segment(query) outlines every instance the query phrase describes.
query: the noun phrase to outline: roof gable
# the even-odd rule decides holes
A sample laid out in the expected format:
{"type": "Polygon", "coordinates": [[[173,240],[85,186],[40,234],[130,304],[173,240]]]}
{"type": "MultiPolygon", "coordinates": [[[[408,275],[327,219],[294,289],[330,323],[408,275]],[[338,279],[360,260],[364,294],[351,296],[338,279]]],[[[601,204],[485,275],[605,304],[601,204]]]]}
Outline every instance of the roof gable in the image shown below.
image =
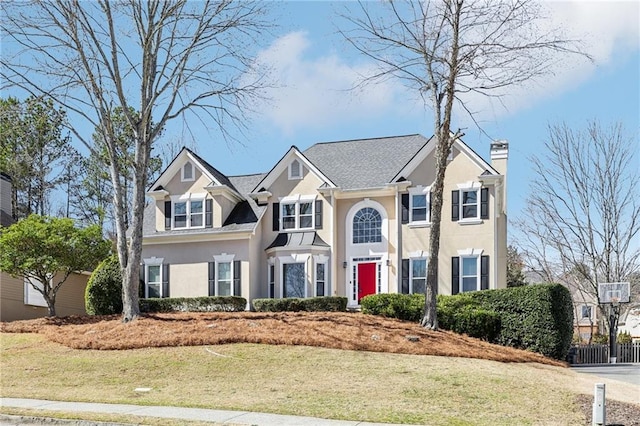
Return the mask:
{"type": "Polygon", "coordinates": [[[292,146],[288,151],[276,164],[254,187],[252,192],[259,192],[264,188],[268,190],[282,174],[286,172],[290,163],[296,158],[302,162],[302,164],[322,181],[330,187],[336,187],[336,185],[307,158],[303,153],[299,151],[297,147],[292,146]]]}
{"type": "MultiPolygon", "coordinates": [[[[432,136],[422,148],[417,152],[415,156],[410,159],[396,174],[391,181],[394,182],[403,180],[419,167],[431,153],[435,150],[436,146],[435,136],[432,136]]],[[[459,138],[456,138],[453,143],[453,147],[457,149],[471,161],[479,170],[478,174],[500,175],[497,171],[459,138]]]]}
{"type": "Polygon", "coordinates": [[[165,169],[150,187],[150,191],[154,191],[166,187],[173,177],[177,175],[188,160],[210,181],[210,186],[226,187],[239,196],[238,192],[227,176],[222,173],[208,163],[192,151],[184,147],[165,169]]]}

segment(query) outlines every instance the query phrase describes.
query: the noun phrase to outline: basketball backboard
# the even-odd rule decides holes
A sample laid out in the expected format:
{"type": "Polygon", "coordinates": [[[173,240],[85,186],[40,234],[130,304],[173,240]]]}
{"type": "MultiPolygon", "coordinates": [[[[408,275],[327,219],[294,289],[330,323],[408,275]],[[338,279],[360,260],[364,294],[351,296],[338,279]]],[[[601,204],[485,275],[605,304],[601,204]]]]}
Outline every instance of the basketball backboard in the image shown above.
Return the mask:
{"type": "Polygon", "coordinates": [[[598,292],[600,303],[630,303],[630,282],[616,282],[614,283],[598,283],[598,292]]]}

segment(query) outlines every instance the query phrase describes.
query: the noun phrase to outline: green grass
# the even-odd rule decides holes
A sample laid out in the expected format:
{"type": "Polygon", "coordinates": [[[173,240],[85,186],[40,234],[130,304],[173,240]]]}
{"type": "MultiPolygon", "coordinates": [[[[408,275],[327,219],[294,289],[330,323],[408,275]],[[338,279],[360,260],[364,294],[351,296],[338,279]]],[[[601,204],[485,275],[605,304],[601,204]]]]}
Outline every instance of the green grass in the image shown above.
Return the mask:
{"type": "Polygon", "coordinates": [[[441,425],[584,424],[585,419],[573,400],[577,391],[570,386],[576,374],[567,369],[536,364],[507,364],[484,360],[335,350],[306,347],[239,344],[218,346],[162,348],[115,351],[74,350],[48,341],[36,334],[1,334],[0,365],[2,369],[0,394],[4,397],[31,398],[70,401],[179,406],[252,411],[376,422],[441,425]],[[139,387],[153,388],[149,393],[134,392],[139,387]]]}

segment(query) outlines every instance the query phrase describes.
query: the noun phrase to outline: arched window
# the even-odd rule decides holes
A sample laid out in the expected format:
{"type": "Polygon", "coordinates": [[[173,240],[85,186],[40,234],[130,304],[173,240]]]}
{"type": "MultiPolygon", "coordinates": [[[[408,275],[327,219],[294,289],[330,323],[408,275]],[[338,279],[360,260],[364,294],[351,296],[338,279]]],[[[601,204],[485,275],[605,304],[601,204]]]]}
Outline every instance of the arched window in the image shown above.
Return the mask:
{"type": "Polygon", "coordinates": [[[381,242],[382,238],[381,232],[382,220],[380,213],[376,209],[369,207],[364,207],[355,214],[353,221],[353,244],[370,243],[376,243],[381,242]]]}
{"type": "Polygon", "coordinates": [[[193,171],[193,166],[191,162],[186,162],[183,167],[182,170],[182,181],[189,181],[194,180],[193,171]]]}

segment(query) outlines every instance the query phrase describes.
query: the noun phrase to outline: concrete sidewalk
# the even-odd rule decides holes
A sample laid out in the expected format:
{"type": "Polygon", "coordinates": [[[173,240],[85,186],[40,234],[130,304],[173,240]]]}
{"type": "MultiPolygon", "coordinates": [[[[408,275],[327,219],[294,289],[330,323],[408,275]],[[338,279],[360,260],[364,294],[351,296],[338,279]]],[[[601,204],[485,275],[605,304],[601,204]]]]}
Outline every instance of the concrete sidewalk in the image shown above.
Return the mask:
{"type": "MultiPolygon", "coordinates": [[[[40,410],[71,412],[85,412],[141,416],[211,422],[223,424],[269,426],[391,426],[388,424],[340,420],[333,420],[307,417],[249,412],[191,408],[155,406],[142,406],[119,404],[64,402],[31,399],[9,398],[0,398],[0,407],[7,407],[40,410]]],[[[0,425],[27,424],[4,419],[0,421],[0,425]]],[[[84,421],[83,425],[91,424],[84,421]]]]}

